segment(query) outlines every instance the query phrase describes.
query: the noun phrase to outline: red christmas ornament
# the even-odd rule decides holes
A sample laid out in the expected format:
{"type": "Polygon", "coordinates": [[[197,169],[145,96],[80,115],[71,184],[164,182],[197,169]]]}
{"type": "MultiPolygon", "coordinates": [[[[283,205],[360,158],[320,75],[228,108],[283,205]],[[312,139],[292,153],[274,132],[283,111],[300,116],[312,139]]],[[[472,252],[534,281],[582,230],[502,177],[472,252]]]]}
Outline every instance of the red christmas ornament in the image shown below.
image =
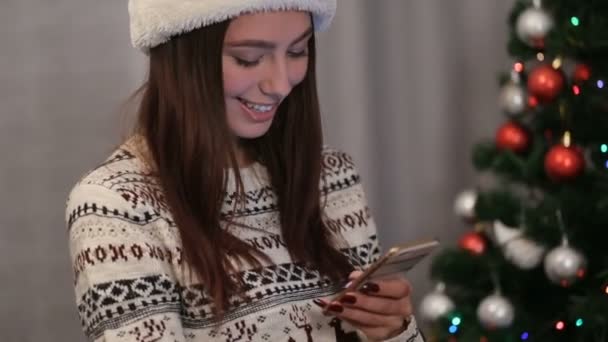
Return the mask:
{"type": "Polygon", "coordinates": [[[590,79],[591,77],[591,69],[588,65],[581,63],[576,66],[573,75],[573,80],[577,83],[582,83],[590,79]]]}
{"type": "Polygon", "coordinates": [[[564,87],[565,81],[563,73],[546,64],[544,64],[535,68],[529,75],[527,83],[528,90],[539,102],[546,103],[550,102],[557,97],[564,87]]]}
{"type": "Polygon", "coordinates": [[[560,144],[552,147],[546,155],[544,163],[546,173],[553,181],[566,181],[577,177],[584,169],[585,164],[583,155],[579,148],[567,147],[560,144]]]}
{"type": "Polygon", "coordinates": [[[459,247],[466,250],[475,255],[482,255],[486,248],[486,241],[483,236],[479,233],[472,231],[462,236],[459,241],[459,247]]]}
{"type": "Polygon", "coordinates": [[[496,134],[496,144],[499,149],[504,149],[513,151],[517,153],[526,151],[529,145],[530,138],[528,132],[524,128],[517,124],[513,122],[507,122],[501,126],[498,130],[496,134]]]}

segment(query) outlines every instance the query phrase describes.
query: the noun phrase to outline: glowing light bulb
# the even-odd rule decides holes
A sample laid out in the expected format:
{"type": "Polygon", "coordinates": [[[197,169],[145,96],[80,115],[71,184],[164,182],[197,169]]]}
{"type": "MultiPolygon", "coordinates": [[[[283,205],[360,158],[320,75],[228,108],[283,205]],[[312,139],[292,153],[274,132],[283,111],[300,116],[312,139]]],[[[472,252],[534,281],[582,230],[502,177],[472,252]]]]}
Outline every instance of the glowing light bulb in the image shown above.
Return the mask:
{"type": "Polygon", "coordinates": [[[577,16],[572,16],[570,20],[572,25],[575,26],[579,26],[580,22],[580,21],[577,16]]]}
{"type": "Polygon", "coordinates": [[[459,317],[454,317],[452,320],[452,325],[458,326],[461,322],[461,318],[459,317]]]}
{"type": "Polygon", "coordinates": [[[565,327],[565,323],[562,321],[558,321],[555,326],[556,329],[559,330],[563,330],[565,327]]]}
{"type": "Polygon", "coordinates": [[[536,55],[538,61],[542,61],[540,62],[544,61],[544,54],[540,52],[536,55]]]}
{"type": "Polygon", "coordinates": [[[562,65],[562,59],[559,57],[558,57],[554,59],[552,63],[552,67],[555,69],[559,69],[562,65]]]}
{"type": "Polygon", "coordinates": [[[527,340],[529,337],[529,333],[527,332],[523,332],[520,336],[521,340],[527,340]]]}
{"type": "Polygon", "coordinates": [[[453,325],[452,324],[449,328],[449,332],[453,334],[457,332],[458,328],[457,326],[453,325]]]}
{"type": "Polygon", "coordinates": [[[562,142],[565,147],[570,147],[571,143],[571,133],[568,131],[566,131],[563,136],[562,138],[562,142]]]}
{"type": "Polygon", "coordinates": [[[578,318],[575,323],[577,327],[578,327],[582,326],[584,322],[582,318],[578,318]]]}

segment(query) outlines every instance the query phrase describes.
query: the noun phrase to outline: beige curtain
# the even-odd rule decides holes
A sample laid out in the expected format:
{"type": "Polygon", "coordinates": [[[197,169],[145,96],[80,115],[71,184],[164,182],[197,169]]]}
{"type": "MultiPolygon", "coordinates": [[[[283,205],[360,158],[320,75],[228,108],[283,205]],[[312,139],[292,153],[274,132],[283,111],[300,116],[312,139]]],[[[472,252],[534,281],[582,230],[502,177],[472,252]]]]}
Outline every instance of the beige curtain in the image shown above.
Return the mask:
{"type": "MultiPolygon", "coordinates": [[[[491,136],[499,117],[496,107],[496,72],[509,66],[505,51],[506,29],[505,20],[511,1],[461,0],[341,0],[335,24],[330,31],[319,35],[319,56],[320,87],[327,143],[351,153],[358,164],[385,245],[420,237],[439,236],[448,245],[465,229],[451,214],[452,198],[457,191],[474,181],[469,155],[470,144],[481,136],[491,136]]],[[[0,274],[0,341],[83,341],[75,309],[63,214],[67,192],[80,175],[100,161],[110,151],[122,132],[121,104],[142,80],[146,60],[129,46],[127,1],[21,0],[3,0],[0,12],[0,167],[0,274]]],[[[430,287],[425,275],[428,262],[411,273],[416,302],[430,287]]]]}
{"type": "MultiPolygon", "coordinates": [[[[506,20],[513,1],[460,0],[456,1],[434,0],[342,0],[333,28],[321,36],[319,72],[327,142],[351,153],[359,167],[371,207],[379,228],[381,241],[385,246],[427,237],[439,237],[445,245],[452,245],[467,228],[452,213],[453,197],[464,188],[476,184],[470,153],[472,144],[482,138],[491,138],[501,118],[496,101],[498,92],[497,73],[510,65],[506,50],[508,30],[506,20]]],[[[432,286],[428,279],[429,259],[409,274],[415,290],[414,298],[417,303],[432,286]]]]}

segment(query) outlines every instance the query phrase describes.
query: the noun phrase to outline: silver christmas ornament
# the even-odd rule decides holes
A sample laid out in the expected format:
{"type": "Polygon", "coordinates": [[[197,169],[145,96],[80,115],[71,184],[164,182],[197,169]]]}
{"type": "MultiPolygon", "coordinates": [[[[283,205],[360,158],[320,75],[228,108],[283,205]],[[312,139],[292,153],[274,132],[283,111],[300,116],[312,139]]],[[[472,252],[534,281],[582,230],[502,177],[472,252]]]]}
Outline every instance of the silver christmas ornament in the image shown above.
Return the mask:
{"type": "Polygon", "coordinates": [[[421,302],[419,308],[422,318],[429,321],[435,321],[440,318],[446,315],[454,309],[454,304],[450,298],[444,293],[445,286],[443,283],[439,283],[434,291],[426,295],[421,302]]]}
{"type": "Polygon", "coordinates": [[[502,109],[509,114],[513,115],[521,113],[526,109],[527,105],[527,94],[524,88],[519,84],[510,82],[501,88],[499,99],[499,104],[502,109]]]}
{"type": "Polygon", "coordinates": [[[506,259],[513,263],[515,265],[526,270],[534,268],[540,264],[546,249],[545,247],[531,240],[525,238],[521,229],[511,227],[504,225],[501,221],[496,220],[493,225],[492,235],[493,239],[501,248],[506,259]]]}
{"type": "Polygon", "coordinates": [[[514,309],[509,300],[499,294],[494,294],[485,298],[479,305],[477,309],[477,316],[481,324],[488,329],[504,328],[510,326],[514,319],[514,309]]]}
{"type": "Polygon", "coordinates": [[[549,279],[554,283],[566,287],[571,285],[579,278],[584,277],[586,271],[587,261],[585,257],[582,253],[571,247],[566,243],[553,249],[545,256],[544,265],[545,272],[549,279]]]}
{"type": "Polygon", "coordinates": [[[477,199],[477,192],[471,189],[460,192],[462,193],[458,194],[455,200],[453,210],[456,215],[467,220],[473,220],[475,216],[475,206],[477,199]]]}
{"type": "Polygon", "coordinates": [[[545,38],[554,26],[554,20],[545,10],[541,8],[539,2],[537,2],[534,7],[531,7],[523,11],[516,21],[516,33],[521,40],[528,45],[537,48],[543,48],[545,38]]]}
{"type": "Polygon", "coordinates": [[[498,245],[502,246],[516,239],[522,237],[523,233],[520,229],[512,227],[507,226],[499,220],[495,220],[493,223],[491,233],[490,235],[493,241],[498,245]]]}

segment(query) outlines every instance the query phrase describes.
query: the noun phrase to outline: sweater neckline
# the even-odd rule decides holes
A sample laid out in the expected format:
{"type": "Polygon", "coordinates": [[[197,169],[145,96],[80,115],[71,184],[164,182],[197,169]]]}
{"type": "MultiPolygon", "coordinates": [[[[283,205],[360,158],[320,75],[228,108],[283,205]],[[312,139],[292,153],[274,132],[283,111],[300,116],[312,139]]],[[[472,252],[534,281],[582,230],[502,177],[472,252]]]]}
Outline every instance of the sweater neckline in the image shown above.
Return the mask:
{"type": "MultiPolygon", "coordinates": [[[[244,190],[248,190],[258,188],[263,186],[269,184],[269,179],[266,168],[259,161],[255,161],[246,166],[237,168],[243,182],[244,190]]],[[[141,167],[147,172],[152,172],[153,168],[151,167],[149,159],[145,158],[148,156],[145,141],[141,136],[133,136],[125,142],[123,146],[126,150],[135,155],[137,160],[142,164],[141,167]]],[[[236,189],[236,176],[233,168],[226,168],[227,182],[227,191],[233,191],[236,189]]]]}

